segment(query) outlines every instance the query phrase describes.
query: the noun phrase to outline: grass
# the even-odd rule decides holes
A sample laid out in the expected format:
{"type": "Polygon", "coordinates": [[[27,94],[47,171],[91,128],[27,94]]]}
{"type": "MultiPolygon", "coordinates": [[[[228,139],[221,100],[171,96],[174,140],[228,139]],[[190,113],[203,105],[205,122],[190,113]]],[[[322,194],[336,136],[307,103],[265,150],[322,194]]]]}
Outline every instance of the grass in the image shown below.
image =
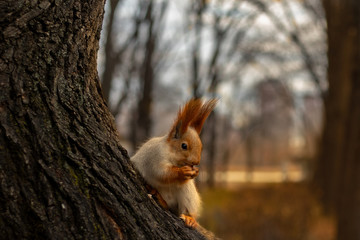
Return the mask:
{"type": "Polygon", "coordinates": [[[217,236],[227,240],[330,240],[334,239],[334,223],[332,219],[322,215],[321,207],[304,184],[294,183],[268,184],[264,185],[254,184],[247,184],[236,190],[220,189],[206,190],[201,193],[204,205],[203,212],[200,222],[204,227],[214,232],[217,236]]]}

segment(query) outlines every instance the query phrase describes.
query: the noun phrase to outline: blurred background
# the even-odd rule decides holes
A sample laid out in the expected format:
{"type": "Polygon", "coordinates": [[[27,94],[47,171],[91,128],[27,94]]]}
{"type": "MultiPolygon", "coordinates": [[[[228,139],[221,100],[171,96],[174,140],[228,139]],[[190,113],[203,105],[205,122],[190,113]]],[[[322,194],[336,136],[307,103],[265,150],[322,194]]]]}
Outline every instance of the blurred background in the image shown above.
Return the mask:
{"type": "MultiPolygon", "coordinates": [[[[200,223],[224,239],[287,239],[325,239],[340,239],[338,231],[340,193],[344,182],[342,178],[345,168],[335,159],[331,162],[331,152],[326,155],[320,150],[333,146],[335,151],[342,152],[337,143],[330,140],[333,135],[325,130],[328,119],[325,109],[333,112],[333,119],[349,112],[334,109],[326,99],[330,98],[328,76],[328,23],[325,13],[326,8],[320,0],[148,0],[107,0],[98,61],[98,69],[102,84],[104,96],[115,119],[124,146],[131,156],[138,146],[151,136],[165,135],[172,124],[180,105],[192,97],[219,98],[219,104],[204,126],[202,134],[204,148],[197,185],[203,198],[204,208],[200,223]]],[[[339,89],[349,89],[345,82],[331,85],[339,89]]],[[[338,141],[345,140],[347,135],[340,135],[338,141]]],[[[348,160],[346,167],[353,168],[348,160]]],[[[344,117],[339,126],[349,118],[344,117]]]]}

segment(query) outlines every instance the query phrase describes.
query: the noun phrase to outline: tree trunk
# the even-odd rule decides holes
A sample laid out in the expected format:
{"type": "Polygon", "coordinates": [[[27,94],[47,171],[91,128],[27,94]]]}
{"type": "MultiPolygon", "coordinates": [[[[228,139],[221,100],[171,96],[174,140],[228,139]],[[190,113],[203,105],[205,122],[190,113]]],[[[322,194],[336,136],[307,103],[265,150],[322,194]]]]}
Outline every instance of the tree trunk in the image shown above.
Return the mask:
{"type": "Polygon", "coordinates": [[[133,142],[133,149],[135,149],[139,144],[144,142],[145,140],[149,138],[152,124],[151,117],[152,110],[153,104],[153,99],[152,95],[154,83],[154,55],[156,44],[156,31],[154,31],[153,2],[152,0],[148,4],[145,19],[146,23],[149,25],[148,29],[147,38],[145,46],[145,55],[143,65],[142,63],[141,80],[142,88],[139,95],[138,109],[136,131],[137,133],[135,142],[133,142]]]}
{"type": "Polygon", "coordinates": [[[208,152],[207,167],[208,172],[208,176],[207,183],[208,187],[213,188],[215,187],[216,164],[215,162],[216,158],[215,153],[216,153],[217,127],[217,120],[215,112],[212,112],[208,119],[208,125],[206,126],[210,126],[208,129],[209,138],[208,139],[208,149],[207,147],[208,152]]]}
{"type": "Polygon", "coordinates": [[[203,12],[206,6],[206,3],[202,0],[197,0],[193,2],[193,6],[192,8],[195,13],[195,15],[194,42],[192,43],[191,56],[192,54],[191,59],[192,63],[191,68],[192,74],[191,78],[192,92],[192,96],[195,98],[200,98],[201,96],[200,85],[201,81],[200,76],[200,47],[203,23],[203,12]]]}
{"type": "Polygon", "coordinates": [[[329,88],[327,97],[325,103],[325,123],[321,149],[315,175],[315,183],[322,191],[322,198],[328,210],[334,209],[338,219],[338,239],[360,239],[360,164],[359,160],[360,152],[360,53],[360,2],[356,0],[345,0],[340,2],[333,0],[324,1],[328,27],[328,53],[329,65],[328,72],[329,88]]]}
{"type": "Polygon", "coordinates": [[[115,52],[113,40],[113,27],[115,19],[115,13],[120,0],[110,0],[109,13],[109,18],[108,22],[106,26],[106,33],[105,54],[104,71],[102,75],[102,84],[103,94],[104,98],[110,107],[110,95],[111,87],[113,79],[115,73],[116,65],[118,64],[118,60],[115,52]]]}
{"type": "Polygon", "coordinates": [[[63,2],[46,0],[39,2],[5,0],[0,5],[0,73],[0,197],[0,238],[11,239],[193,239],[203,238],[199,233],[186,227],[180,219],[163,210],[147,196],[146,191],[129,161],[127,153],[120,145],[113,119],[102,96],[96,69],[96,60],[104,5],[104,1],[76,0],[63,2]]]}

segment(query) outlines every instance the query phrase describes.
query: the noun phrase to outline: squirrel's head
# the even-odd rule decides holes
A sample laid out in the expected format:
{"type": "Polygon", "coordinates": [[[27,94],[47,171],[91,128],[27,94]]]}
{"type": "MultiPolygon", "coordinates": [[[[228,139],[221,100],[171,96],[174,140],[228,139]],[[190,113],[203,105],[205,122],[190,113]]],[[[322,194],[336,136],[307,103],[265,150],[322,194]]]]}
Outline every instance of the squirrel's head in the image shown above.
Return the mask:
{"type": "Polygon", "coordinates": [[[177,165],[180,166],[187,165],[191,166],[199,164],[201,158],[202,144],[199,136],[205,121],[212,111],[217,103],[217,99],[212,99],[203,103],[202,99],[191,99],[179,110],[178,115],[168,135],[167,140],[169,144],[177,165]]]}

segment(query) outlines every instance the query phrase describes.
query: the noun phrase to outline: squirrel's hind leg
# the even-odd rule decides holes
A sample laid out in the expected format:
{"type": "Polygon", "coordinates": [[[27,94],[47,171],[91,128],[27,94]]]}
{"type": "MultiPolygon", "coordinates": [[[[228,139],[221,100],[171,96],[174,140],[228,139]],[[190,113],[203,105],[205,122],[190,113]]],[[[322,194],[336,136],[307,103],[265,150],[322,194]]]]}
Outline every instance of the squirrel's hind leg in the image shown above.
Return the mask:
{"type": "Polygon", "coordinates": [[[163,208],[167,210],[169,209],[168,205],[159,192],[154,188],[148,184],[146,184],[146,188],[151,197],[163,208]]]}
{"type": "Polygon", "coordinates": [[[199,225],[198,224],[194,217],[187,215],[182,214],[181,213],[180,218],[184,220],[186,226],[193,228],[195,228],[199,225]]]}

